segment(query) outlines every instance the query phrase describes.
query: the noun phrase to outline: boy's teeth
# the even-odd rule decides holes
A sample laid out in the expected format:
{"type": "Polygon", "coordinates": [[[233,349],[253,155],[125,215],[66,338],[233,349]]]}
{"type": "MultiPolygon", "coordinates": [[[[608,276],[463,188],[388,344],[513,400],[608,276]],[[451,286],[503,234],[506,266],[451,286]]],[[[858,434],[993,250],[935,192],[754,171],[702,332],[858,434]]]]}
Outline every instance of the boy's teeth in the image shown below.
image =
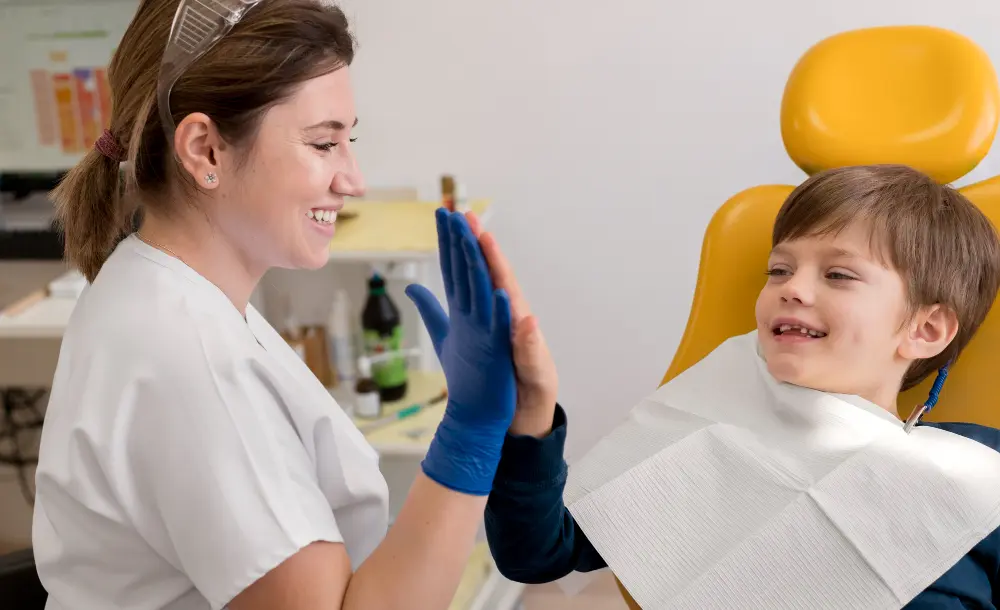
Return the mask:
{"type": "Polygon", "coordinates": [[[781,324],[778,329],[781,334],[792,331],[798,332],[803,335],[807,335],[814,338],[818,338],[826,336],[825,333],[795,325],[785,324],[781,324]]]}

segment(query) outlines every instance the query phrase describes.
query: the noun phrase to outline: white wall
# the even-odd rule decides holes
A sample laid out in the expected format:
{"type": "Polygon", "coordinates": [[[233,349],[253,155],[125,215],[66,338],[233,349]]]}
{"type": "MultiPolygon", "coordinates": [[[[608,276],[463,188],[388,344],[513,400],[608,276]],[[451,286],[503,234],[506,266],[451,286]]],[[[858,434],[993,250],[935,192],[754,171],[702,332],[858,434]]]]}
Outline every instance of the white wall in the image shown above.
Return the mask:
{"type": "MultiPolygon", "coordinates": [[[[592,0],[506,0],[495,2],[460,0],[340,0],[354,23],[361,44],[354,72],[361,123],[357,147],[370,184],[415,184],[425,197],[436,197],[436,176],[447,170],[470,182],[470,195],[492,197],[498,206],[494,227],[540,316],[561,372],[561,398],[570,412],[570,457],[579,455],[659,381],[681,336],[692,296],[702,234],[710,216],[725,199],[743,188],[764,183],[795,183],[805,178],[784,153],[779,130],[779,107],[784,81],[799,55],[822,37],[847,29],[873,25],[928,24],[951,28],[974,38],[1000,63],[1000,5],[994,0],[841,0],[832,3],[789,0],[667,2],[652,0],[625,0],[615,3],[592,0]]],[[[973,176],[984,177],[1000,171],[993,155],[973,176]]]]}

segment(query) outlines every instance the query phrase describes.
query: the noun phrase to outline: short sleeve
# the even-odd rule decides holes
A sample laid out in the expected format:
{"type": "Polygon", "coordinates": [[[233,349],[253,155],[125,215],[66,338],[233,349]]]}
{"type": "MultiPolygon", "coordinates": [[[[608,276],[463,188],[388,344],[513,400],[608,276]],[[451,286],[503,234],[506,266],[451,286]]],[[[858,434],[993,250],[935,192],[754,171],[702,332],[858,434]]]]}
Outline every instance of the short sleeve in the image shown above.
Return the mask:
{"type": "Polygon", "coordinates": [[[121,467],[128,471],[120,482],[122,503],[140,533],[156,551],[187,576],[214,609],[222,608],[249,585],[307,545],[317,541],[343,542],[334,514],[317,481],[314,468],[274,392],[248,367],[211,365],[206,358],[194,356],[168,370],[134,382],[121,423],[121,467]]]}

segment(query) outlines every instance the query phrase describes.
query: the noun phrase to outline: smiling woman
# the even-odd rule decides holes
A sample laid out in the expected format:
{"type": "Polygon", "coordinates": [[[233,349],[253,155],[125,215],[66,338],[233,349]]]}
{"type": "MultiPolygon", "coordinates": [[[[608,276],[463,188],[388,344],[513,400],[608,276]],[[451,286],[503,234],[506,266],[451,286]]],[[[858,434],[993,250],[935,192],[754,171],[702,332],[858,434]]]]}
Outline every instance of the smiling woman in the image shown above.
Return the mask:
{"type": "Polygon", "coordinates": [[[508,300],[493,287],[465,217],[440,213],[438,230],[451,319],[422,287],[411,287],[437,347],[449,388],[447,412],[394,526],[387,531],[387,490],[374,450],[296,354],[247,301],[269,267],[317,268],[324,264],[344,197],[364,194],[363,180],[350,147],[357,120],[349,72],[355,45],[343,12],[323,0],[143,0],[108,69],[114,109],[110,128],[55,192],[68,257],[90,279],[64,335],[39,455],[33,543],[39,576],[50,595],[49,608],[165,610],[435,609],[449,605],[472,549],[515,403],[508,300]],[[142,210],[141,228],[130,235],[134,213],[142,210]]]}
{"type": "MultiPolygon", "coordinates": [[[[157,102],[158,79],[174,74],[160,66],[177,1],[145,1],[121,43],[128,53],[117,52],[110,74],[115,112],[108,135],[126,163],[125,193],[110,176],[117,172],[116,160],[95,150],[73,171],[54,194],[67,241],[67,254],[92,281],[111,250],[130,228],[132,214],[141,207],[145,220],[137,236],[199,268],[241,308],[256,283],[269,267],[315,268],[324,264],[333,225],[316,223],[315,211],[335,213],[343,204],[343,197],[364,194],[364,184],[351,149],[351,129],[357,121],[348,67],[354,58],[354,43],[343,14],[313,1],[265,2],[253,7],[243,21],[178,75],[166,98],[170,105],[161,111],[157,102]]],[[[236,10],[245,10],[245,2],[238,0],[236,10]]]]}

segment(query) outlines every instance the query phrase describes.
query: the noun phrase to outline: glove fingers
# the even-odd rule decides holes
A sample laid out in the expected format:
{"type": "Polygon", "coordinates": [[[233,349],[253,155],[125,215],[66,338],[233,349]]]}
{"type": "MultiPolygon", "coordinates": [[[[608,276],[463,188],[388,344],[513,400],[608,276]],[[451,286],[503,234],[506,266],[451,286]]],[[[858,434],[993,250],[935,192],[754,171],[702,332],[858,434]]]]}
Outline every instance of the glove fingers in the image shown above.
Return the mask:
{"type": "Polygon", "coordinates": [[[493,294],[492,281],[485,260],[477,242],[473,241],[471,233],[467,236],[463,236],[462,242],[469,274],[471,312],[478,325],[485,329],[490,328],[493,314],[493,294]]]}
{"type": "Polygon", "coordinates": [[[460,312],[467,315],[470,311],[470,295],[469,272],[464,249],[462,243],[465,234],[470,232],[463,215],[455,213],[450,215],[449,222],[449,250],[451,257],[451,273],[453,288],[453,300],[451,304],[460,312]]]}
{"type": "Polygon", "coordinates": [[[494,299],[493,334],[494,339],[502,346],[506,346],[507,350],[511,349],[512,334],[511,333],[512,318],[510,298],[504,289],[499,289],[494,292],[493,299],[494,299]]]}
{"type": "Polygon", "coordinates": [[[435,213],[437,229],[439,252],[439,257],[444,287],[447,299],[451,302],[454,292],[451,258],[450,235],[450,230],[448,221],[449,215],[448,211],[443,208],[439,208],[435,213]]]}
{"type": "Polygon", "coordinates": [[[449,330],[449,319],[435,296],[425,286],[414,284],[407,287],[405,292],[414,304],[429,334],[436,353],[440,358],[441,352],[441,345],[449,330]]]}

